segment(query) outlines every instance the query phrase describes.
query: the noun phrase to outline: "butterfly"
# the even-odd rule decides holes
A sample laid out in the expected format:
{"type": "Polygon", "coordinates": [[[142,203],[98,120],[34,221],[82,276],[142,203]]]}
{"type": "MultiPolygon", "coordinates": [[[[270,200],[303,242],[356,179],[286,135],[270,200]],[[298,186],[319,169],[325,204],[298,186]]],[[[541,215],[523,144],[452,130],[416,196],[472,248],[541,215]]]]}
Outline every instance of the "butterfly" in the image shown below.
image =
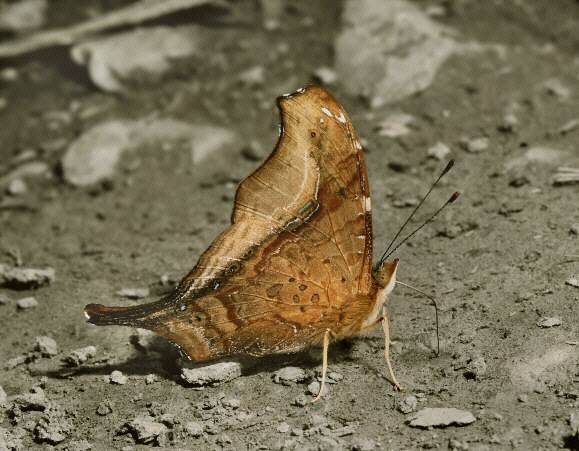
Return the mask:
{"type": "Polygon", "coordinates": [[[218,236],[172,294],[152,303],[127,307],[108,307],[97,304],[86,305],[85,314],[90,323],[98,325],[122,325],[148,329],[173,342],[195,362],[240,354],[259,356],[293,352],[317,345],[323,346],[322,382],[316,402],[323,393],[327,369],[328,348],[331,341],[352,337],[381,323],[385,336],[385,357],[393,383],[401,388],[393,373],[389,358],[389,332],[385,301],[395,284],[398,259],[373,265],[372,213],[368,178],[361,145],[346,113],[338,101],[323,88],[309,85],[293,93],[279,97],[277,103],[280,113],[280,135],[274,150],[264,162],[238,185],[229,227],[218,236]]]}

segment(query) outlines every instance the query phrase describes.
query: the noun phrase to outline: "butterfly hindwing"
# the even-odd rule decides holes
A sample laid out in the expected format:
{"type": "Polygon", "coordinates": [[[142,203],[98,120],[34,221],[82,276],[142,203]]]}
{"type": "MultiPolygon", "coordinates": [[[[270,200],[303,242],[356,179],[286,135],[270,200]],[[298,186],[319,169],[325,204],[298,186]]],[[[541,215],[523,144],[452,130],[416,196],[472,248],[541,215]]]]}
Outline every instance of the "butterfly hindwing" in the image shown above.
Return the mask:
{"type": "Polygon", "coordinates": [[[281,114],[280,137],[276,147],[267,160],[238,186],[232,217],[232,225],[215,239],[174,293],[156,303],[122,309],[91,305],[87,307],[87,314],[92,322],[104,324],[124,324],[148,328],[173,341],[195,361],[240,353],[256,355],[294,351],[320,342],[327,327],[337,332],[358,310],[367,307],[360,303],[371,287],[372,236],[369,188],[361,147],[349,119],[340,104],[322,88],[309,86],[293,94],[277,99],[281,114]]]}

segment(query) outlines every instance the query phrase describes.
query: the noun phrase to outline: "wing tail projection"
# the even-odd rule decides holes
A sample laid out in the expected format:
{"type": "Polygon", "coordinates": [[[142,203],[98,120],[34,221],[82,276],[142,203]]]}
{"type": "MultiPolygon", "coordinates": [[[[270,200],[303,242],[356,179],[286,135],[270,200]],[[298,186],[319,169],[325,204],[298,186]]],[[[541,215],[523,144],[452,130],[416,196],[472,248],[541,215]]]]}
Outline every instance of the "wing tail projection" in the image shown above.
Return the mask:
{"type": "Polygon", "coordinates": [[[145,328],[153,328],[158,322],[153,319],[156,313],[162,310],[165,303],[163,298],[161,301],[140,305],[124,307],[109,307],[99,304],[88,304],[85,308],[85,315],[90,323],[97,325],[118,325],[145,328]]]}

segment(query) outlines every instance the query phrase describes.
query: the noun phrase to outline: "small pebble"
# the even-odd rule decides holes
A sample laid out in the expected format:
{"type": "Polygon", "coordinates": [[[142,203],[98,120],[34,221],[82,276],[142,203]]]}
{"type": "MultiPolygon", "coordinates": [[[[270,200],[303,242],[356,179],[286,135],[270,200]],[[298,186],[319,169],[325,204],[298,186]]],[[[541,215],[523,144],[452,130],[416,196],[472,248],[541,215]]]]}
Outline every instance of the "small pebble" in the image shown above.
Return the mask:
{"type": "Polygon", "coordinates": [[[579,288],[579,276],[571,276],[564,282],[568,285],[573,286],[577,288],[579,288]]]}
{"type": "Polygon", "coordinates": [[[238,399],[231,398],[233,399],[223,399],[221,402],[222,406],[226,408],[236,409],[240,407],[242,402],[238,399]]]}
{"type": "Polygon", "coordinates": [[[453,408],[426,408],[419,411],[412,416],[408,422],[410,426],[423,428],[438,427],[444,427],[452,425],[467,425],[475,421],[477,419],[470,412],[453,408]]]}
{"type": "Polygon", "coordinates": [[[157,380],[155,375],[153,374],[148,374],[145,379],[145,382],[148,386],[149,385],[153,384],[157,380]]]}
{"type": "Polygon", "coordinates": [[[408,414],[416,410],[418,402],[417,398],[414,396],[407,396],[399,403],[398,408],[399,411],[405,414],[408,414]]]}
{"type": "Polygon", "coordinates": [[[89,346],[87,347],[78,349],[71,352],[65,359],[66,362],[73,366],[78,366],[96,355],[96,346],[89,346]]]}
{"type": "Polygon", "coordinates": [[[7,189],[7,193],[14,196],[18,196],[23,194],[27,192],[27,186],[25,182],[21,179],[19,178],[14,178],[8,185],[7,189]]]}
{"type": "Polygon", "coordinates": [[[326,382],[332,384],[339,382],[343,380],[343,376],[341,373],[335,372],[329,372],[327,375],[326,382]]]}
{"type": "Polygon", "coordinates": [[[1,385],[0,387],[0,406],[4,406],[6,403],[7,399],[7,395],[1,385]]]}
{"type": "Polygon", "coordinates": [[[115,370],[110,374],[109,379],[109,380],[111,384],[124,385],[126,384],[128,379],[121,371],[117,370],[115,370]]]}
{"type": "Polygon", "coordinates": [[[449,147],[445,144],[441,142],[437,142],[436,144],[428,149],[427,154],[429,156],[431,156],[439,160],[445,160],[448,155],[451,152],[449,147]]]}
{"type": "Polygon", "coordinates": [[[232,380],[241,376],[241,364],[237,362],[220,362],[222,363],[198,364],[192,364],[194,368],[182,368],[181,373],[181,378],[188,384],[195,386],[199,386],[214,385],[232,380]]]}
{"type": "Polygon", "coordinates": [[[309,404],[309,401],[305,394],[299,394],[294,400],[294,405],[301,407],[304,407],[309,404]]]}
{"type": "Polygon", "coordinates": [[[279,369],[274,375],[274,382],[279,384],[288,385],[292,383],[297,383],[305,381],[308,377],[306,373],[302,368],[289,366],[279,369]]]}
{"type": "Polygon", "coordinates": [[[570,424],[572,434],[576,436],[579,434],[579,409],[575,409],[577,410],[571,412],[569,416],[569,426],[570,424]]]}
{"type": "Polygon", "coordinates": [[[246,85],[251,86],[255,86],[262,85],[265,81],[265,66],[257,65],[242,72],[237,77],[239,81],[246,85]]]}
{"type": "Polygon", "coordinates": [[[574,130],[578,127],[579,127],[579,119],[572,119],[563,125],[557,130],[560,134],[564,135],[574,130]]]}
{"type": "Polygon", "coordinates": [[[4,81],[5,82],[11,82],[15,81],[19,78],[19,74],[17,69],[12,67],[6,67],[0,71],[0,80],[4,81]]]}
{"type": "Polygon", "coordinates": [[[111,402],[107,400],[101,402],[97,408],[96,413],[101,416],[105,416],[113,412],[113,406],[111,402]]]}
{"type": "MultiPolygon", "coordinates": [[[[316,381],[313,381],[308,385],[307,390],[308,393],[314,396],[317,396],[320,390],[320,386],[321,386],[320,382],[316,381]]],[[[326,388],[325,386],[323,396],[327,390],[327,386],[326,388]]]]}
{"type": "Polygon", "coordinates": [[[562,323],[561,319],[557,318],[545,317],[541,317],[537,322],[537,326],[541,327],[542,328],[548,328],[558,326],[560,326],[562,323]]]}
{"type": "Polygon", "coordinates": [[[322,66],[314,71],[313,75],[324,85],[332,85],[337,82],[338,76],[336,72],[332,69],[326,66],[322,66]]]}
{"type": "Polygon", "coordinates": [[[38,301],[33,297],[25,297],[27,298],[22,298],[18,300],[16,304],[19,309],[26,309],[33,308],[38,306],[38,301]]]}
{"type": "Polygon", "coordinates": [[[57,344],[53,338],[45,336],[36,337],[36,345],[35,350],[41,352],[42,356],[47,357],[51,357],[57,355],[59,351],[57,344]]]}
{"type": "Polygon", "coordinates": [[[192,437],[199,437],[203,435],[204,427],[204,425],[198,422],[196,422],[190,421],[192,422],[187,422],[185,425],[185,431],[192,437]]]}
{"type": "Polygon", "coordinates": [[[542,83],[543,88],[547,91],[547,93],[552,95],[556,97],[561,100],[567,100],[571,95],[571,90],[566,86],[557,78],[550,78],[542,83]]]}
{"type": "Polygon", "coordinates": [[[570,232],[571,233],[575,235],[579,235],[579,223],[575,223],[571,225],[570,232]]]}
{"type": "Polygon", "coordinates": [[[13,267],[0,263],[0,285],[17,289],[27,289],[36,288],[51,283],[55,278],[55,270],[49,267],[44,269],[13,267]]]}
{"type": "Polygon", "coordinates": [[[463,138],[460,142],[461,147],[469,152],[473,153],[477,153],[482,151],[488,148],[489,144],[489,139],[486,137],[481,137],[472,139],[467,138],[463,138]]]}
{"type": "Polygon", "coordinates": [[[411,132],[411,128],[409,126],[414,119],[412,115],[405,113],[394,113],[390,115],[378,125],[378,135],[393,138],[407,135],[411,132]]]}
{"type": "Polygon", "coordinates": [[[282,422],[278,424],[277,428],[276,428],[278,432],[282,433],[286,433],[289,432],[290,428],[289,424],[285,422],[282,422]]]}
{"type": "Polygon", "coordinates": [[[133,433],[137,443],[147,444],[156,442],[160,435],[165,433],[167,431],[167,427],[163,424],[156,421],[153,417],[146,415],[147,416],[137,417],[127,423],[126,427],[133,433]]]}
{"type": "Polygon", "coordinates": [[[467,365],[467,369],[465,375],[468,378],[479,378],[484,375],[487,371],[487,365],[483,357],[479,357],[470,361],[467,365]]]}
{"type": "Polygon", "coordinates": [[[528,402],[528,395],[526,394],[520,394],[518,397],[518,401],[524,403],[528,402]]]}
{"type": "Polygon", "coordinates": [[[317,415],[312,415],[312,416],[309,423],[311,427],[323,427],[328,426],[329,422],[327,418],[321,415],[315,414],[317,415]]]}

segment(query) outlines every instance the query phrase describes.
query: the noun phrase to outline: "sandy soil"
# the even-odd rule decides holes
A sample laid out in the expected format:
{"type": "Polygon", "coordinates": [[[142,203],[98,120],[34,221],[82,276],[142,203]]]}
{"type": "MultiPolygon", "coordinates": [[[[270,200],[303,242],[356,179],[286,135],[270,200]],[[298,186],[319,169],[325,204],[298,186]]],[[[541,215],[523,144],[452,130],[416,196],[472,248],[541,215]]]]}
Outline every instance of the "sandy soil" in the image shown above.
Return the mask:
{"type": "Polygon", "coordinates": [[[294,355],[241,359],[242,375],[231,381],[197,390],[181,382],[177,351],[168,342],[125,328],[100,328],[86,323],[82,308],[89,302],[127,305],[137,302],[114,296],[122,288],[148,288],[151,294],[140,302],[156,300],[193,267],[199,255],[228,224],[235,186],[259,164],[243,150],[252,139],[268,152],[277,141],[276,97],[313,81],[314,69],[332,65],[332,43],[340,28],[340,2],[321,2],[312,9],[300,1],[284,11],[280,29],[264,31],[254,4],[244,7],[251,26],[215,20],[215,57],[204,64],[186,61],[163,84],[138,86],[125,95],[102,94],[91,84],[83,70],[69,63],[66,48],[50,49],[0,64],[16,70],[16,78],[4,72],[0,95],[7,103],[0,113],[0,168],[5,176],[30,160],[46,162],[49,168],[42,177],[25,178],[26,193],[0,196],[0,263],[27,268],[55,268],[55,280],[37,288],[0,287],[0,406],[0,449],[143,449],[152,445],[170,449],[561,449],[579,449],[578,288],[565,282],[579,272],[579,184],[556,186],[551,181],[559,166],[579,167],[579,127],[564,126],[579,116],[579,3],[571,1],[545,2],[445,2],[444,15],[435,19],[457,30],[462,40],[499,45],[498,49],[451,57],[426,91],[378,110],[332,86],[327,88],[342,102],[364,144],[372,197],[376,255],[381,253],[420,198],[451,156],[457,163],[411,223],[418,225],[456,190],[461,198],[398,250],[400,280],[436,296],[440,309],[441,354],[435,357],[434,313],[427,300],[399,286],[389,299],[394,370],[405,391],[394,389],[382,356],[383,338],[379,328],[365,337],[333,345],[330,350],[331,382],[326,396],[316,404],[305,403],[309,385],[321,373],[319,349],[294,355]],[[112,117],[140,117],[150,114],[228,126],[241,137],[239,143],[193,164],[187,146],[148,144],[125,154],[120,168],[105,184],[77,189],[64,182],[59,162],[73,138],[93,124],[112,117]],[[401,409],[409,403],[411,411],[429,407],[452,407],[471,412],[477,419],[469,425],[424,429],[410,427],[401,409]],[[379,123],[393,110],[414,115],[410,134],[393,139],[379,135],[379,123]],[[306,371],[301,382],[276,383],[274,375],[288,365],[306,371]],[[73,350],[95,345],[96,355],[76,367],[64,360],[73,350]],[[238,81],[239,72],[260,65],[266,75],[254,85],[238,81]],[[37,351],[37,337],[51,337],[59,347],[50,358],[37,351]],[[451,150],[442,162],[427,155],[427,150],[440,141],[451,150]],[[32,296],[39,302],[35,308],[19,309],[16,301],[32,296]],[[109,382],[112,371],[122,371],[121,384],[109,382]],[[553,327],[538,327],[545,318],[558,318],[553,327]],[[78,111],[97,111],[85,120],[78,111]]]}

